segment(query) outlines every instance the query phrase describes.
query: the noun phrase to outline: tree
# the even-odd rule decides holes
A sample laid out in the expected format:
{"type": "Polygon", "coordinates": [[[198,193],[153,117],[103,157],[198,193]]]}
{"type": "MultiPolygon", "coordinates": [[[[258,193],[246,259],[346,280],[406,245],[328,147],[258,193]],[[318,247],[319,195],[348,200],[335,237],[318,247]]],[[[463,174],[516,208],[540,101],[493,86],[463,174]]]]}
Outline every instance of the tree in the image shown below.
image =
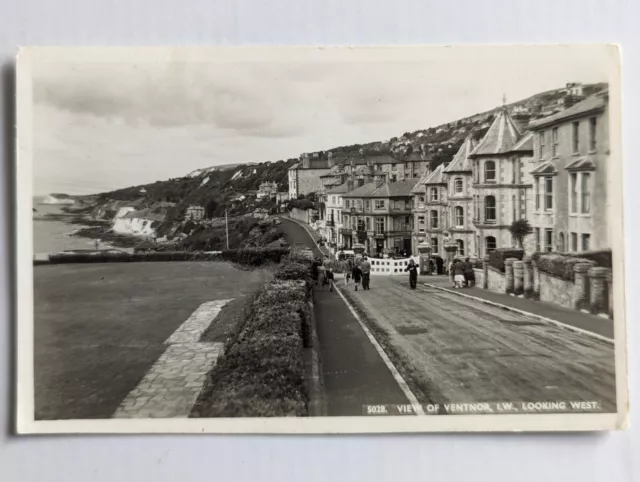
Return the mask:
{"type": "Polygon", "coordinates": [[[519,219],[513,221],[511,225],[509,226],[509,230],[512,235],[517,241],[521,249],[524,249],[524,241],[525,237],[533,232],[533,230],[528,220],[524,219],[519,219]]]}
{"type": "Polygon", "coordinates": [[[205,218],[210,219],[214,217],[214,214],[218,205],[214,198],[206,204],[205,209],[205,218]]]}
{"type": "Polygon", "coordinates": [[[366,231],[362,230],[358,230],[356,235],[358,240],[361,244],[364,244],[367,238],[367,234],[366,231]]]}

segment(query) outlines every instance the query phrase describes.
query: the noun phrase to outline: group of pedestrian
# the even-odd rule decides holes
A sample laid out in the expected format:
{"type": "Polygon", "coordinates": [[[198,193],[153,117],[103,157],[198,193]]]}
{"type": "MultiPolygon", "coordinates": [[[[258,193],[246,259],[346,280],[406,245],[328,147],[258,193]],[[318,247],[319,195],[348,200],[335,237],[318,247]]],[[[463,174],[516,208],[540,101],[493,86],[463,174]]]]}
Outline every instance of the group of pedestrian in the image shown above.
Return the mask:
{"type": "Polygon", "coordinates": [[[332,292],[334,287],[334,271],[329,257],[325,255],[324,259],[316,258],[313,263],[312,268],[312,275],[316,286],[320,285],[322,291],[327,284],[329,287],[329,291],[332,292]]]}
{"type": "Polygon", "coordinates": [[[352,278],[354,284],[354,290],[357,291],[361,283],[363,290],[369,290],[370,288],[371,265],[366,255],[362,259],[358,258],[354,260],[349,259],[349,264],[346,276],[347,285],[352,278]]]}
{"type": "Polygon", "coordinates": [[[457,259],[453,260],[449,267],[449,274],[454,288],[470,287],[475,285],[475,275],[471,261],[468,257],[463,260],[457,259]]]}

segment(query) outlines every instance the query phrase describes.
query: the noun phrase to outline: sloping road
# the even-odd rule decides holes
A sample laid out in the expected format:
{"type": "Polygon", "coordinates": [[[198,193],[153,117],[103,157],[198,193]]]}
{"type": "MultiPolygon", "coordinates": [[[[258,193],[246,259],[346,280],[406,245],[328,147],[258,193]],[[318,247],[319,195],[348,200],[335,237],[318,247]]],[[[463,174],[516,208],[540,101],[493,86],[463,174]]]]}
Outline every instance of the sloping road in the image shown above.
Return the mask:
{"type": "Polygon", "coordinates": [[[371,291],[345,292],[352,303],[358,307],[395,354],[394,360],[422,402],[557,401],[597,401],[603,411],[615,411],[614,347],[606,342],[544,324],[534,319],[438,290],[421,287],[414,291],[409,289],[407,277],[372,277],[371,291]]]}

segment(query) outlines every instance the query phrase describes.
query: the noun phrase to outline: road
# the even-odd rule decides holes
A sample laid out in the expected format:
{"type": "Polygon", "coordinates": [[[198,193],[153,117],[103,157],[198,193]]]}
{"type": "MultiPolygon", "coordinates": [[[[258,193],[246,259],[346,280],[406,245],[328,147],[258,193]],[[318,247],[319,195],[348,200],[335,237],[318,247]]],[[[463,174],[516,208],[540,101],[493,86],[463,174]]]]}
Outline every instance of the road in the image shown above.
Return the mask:
{"type": "Polygon", "coordinates": [[[389,349],[394,360],[421,402],[433,402],[550,401],[598,401],[603,411],[615,411],[615,381],[613,345],[590,337],[550,326],[531,318],[497,308],[450,293],[421,286],[415,291],[409,290],[408,277],[379,277],[372,278],[370,291],[344,291],[348,298],[357,307],[389,349]]]}

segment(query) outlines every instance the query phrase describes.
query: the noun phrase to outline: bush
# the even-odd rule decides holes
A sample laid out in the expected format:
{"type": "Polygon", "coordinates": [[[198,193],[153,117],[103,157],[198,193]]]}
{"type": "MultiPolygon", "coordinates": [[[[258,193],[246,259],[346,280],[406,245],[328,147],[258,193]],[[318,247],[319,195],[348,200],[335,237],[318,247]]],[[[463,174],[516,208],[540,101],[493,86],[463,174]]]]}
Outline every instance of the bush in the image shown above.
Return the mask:
{"type": "Polygon", "coordinates": [[[574,253],[569,253],[568,255],[573,257],[577,257],[594,261],[597,266],[604,267],[612,269],[612,249],[605,249],[607,250],[590,251],[586,252],[574,253]]]}
{"type": "Polygon", "coordinates": [[[231,250],[225,250],[221,252],[222,259],[227,261],[250,266],[259,266],[264,264],[269,261],[279,263],[286,254],[288,254],[288,248],[245,248],[247,249],[231,250]]]}
{"type": "Polygon", "coordinates": [[[594,264],[593,260],[559,254],[547,253],[536,253],[531,257],[537,264],[539,271],[559,278],[564,280],[573,282],[575,278],[573,268],[577,263],[589,263],[594,264]]]}
{"type": "Polygon", "coordinates": [[[489,265],[493,267],[501,272],[505,273],[505,263],[506,259],[511,258],[517,258],[518,260],[522,260],[524,256],[524,250],[520,249],[512,248],[498,248],[489,253],[489,265]]]}
{"type": "MultiPolygon", "coordinates": [[[[209,374],[207,380],[191,415],[197,417],[255,417],[278,416],[307,416],[307,395],[304,382],[304,370],[303,349],[308,344],[311,313],[308,306],[309,291],[301,280],[276,280],[266,284],[254,299],[249,315],[233,342],[228,341],[225,351],[209,374]]],[[[301,265],[298,263],[285,261],[284,265],[301,265]]]]}

